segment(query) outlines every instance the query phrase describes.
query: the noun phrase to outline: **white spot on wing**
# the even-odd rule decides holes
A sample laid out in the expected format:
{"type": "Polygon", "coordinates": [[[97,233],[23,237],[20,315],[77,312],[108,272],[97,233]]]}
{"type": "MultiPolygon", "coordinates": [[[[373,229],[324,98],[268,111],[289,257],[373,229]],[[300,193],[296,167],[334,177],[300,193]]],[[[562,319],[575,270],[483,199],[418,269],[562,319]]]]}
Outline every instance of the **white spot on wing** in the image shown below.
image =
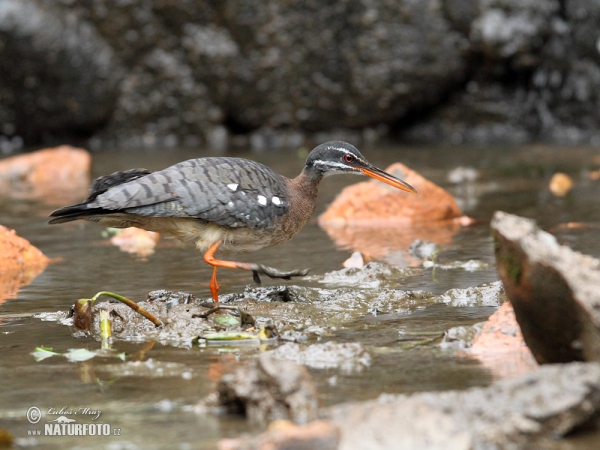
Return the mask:
{"type": "Polygon", "coordinates": [[[234,207],[234,203],[231,201],[230,202],[229,201],[227,205],[229,205],[227,206],[231,208],[234,207]]]}
{"type": "Polygon", "coordinates": [[[279,197],[275,196],[273,196],[272,199],[272,203],[276,205],[277,206],[281,205],[281,201],[279,197]]]}
{"type": "Polygon", "coordinates": [[[239,185],[236,183],[230,183],[232,184],[227,184],[227,186],[230,190],[235,192],[237,189],[239,185]]]}
{"type": "Polygon", "coordinates": [[[267,199],[266,197],[262,195],[258,195],[257,199],[259,204],[263,206],[266,206],[267,204],[267,199]]]}

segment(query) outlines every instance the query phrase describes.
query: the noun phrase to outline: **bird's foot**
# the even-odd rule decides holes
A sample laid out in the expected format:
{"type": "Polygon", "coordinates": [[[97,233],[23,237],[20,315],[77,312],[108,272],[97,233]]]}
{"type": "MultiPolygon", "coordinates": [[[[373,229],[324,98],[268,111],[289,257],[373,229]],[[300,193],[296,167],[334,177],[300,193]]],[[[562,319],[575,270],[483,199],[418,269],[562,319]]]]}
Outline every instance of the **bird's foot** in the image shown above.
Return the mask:
{"type": "Polygon", "coordinates": [[[209,309],[208,310],[198,314],[195,314],[191,317],[196,318],[196,317],[201,318],[206,318],[210,315],[220,310],[226,309],[229,310],[236,310],[239,314],[241,310],[237,306],[227,305],[222,305],[218,303],[215,306],[209,309]]]}
{"type": "Polygon", "coordinates": [[[309,273],[309,269],[300,269],[289,271],[281,271],[272,267],[267,266],[260,264],[253,264],[251,269],[253,274],[253,280],[258,284],[262,283],[261,282],[259,275],[265,275],[271,278],[279,278],[289,280],[293,277],[300,276],[305,276],[309,273]]]}
{"type": "Polygon", "coordinates": [[[224,305],[217,303],[215,306],[202,313],[193,315],[192,318],[202,318],[206,319],[210,315],[220,310],[228,310],[237,312],[240,319],[240,324],[242,327],[247,326],[253,326],[256,324],[254,318],[249,314],[244,311],[237,306],[229,305],[224,305]]]}

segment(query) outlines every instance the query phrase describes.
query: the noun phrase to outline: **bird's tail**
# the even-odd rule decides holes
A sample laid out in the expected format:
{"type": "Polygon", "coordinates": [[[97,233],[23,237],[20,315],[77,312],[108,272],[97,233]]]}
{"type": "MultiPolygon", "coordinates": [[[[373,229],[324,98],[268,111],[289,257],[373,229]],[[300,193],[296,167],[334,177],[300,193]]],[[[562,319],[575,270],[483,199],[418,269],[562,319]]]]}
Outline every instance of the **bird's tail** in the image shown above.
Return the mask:
{"type": "Polygon", "coordinates": [[[113,214],[119,211],[117,211],[91,206],[97,196],[105,192],[112,187],[121,184],[131,181],[149,174],[150,172],[145,169],[133,169],[121,172],[116,172],[110,175],[96,178],[90,187],[88,198],[81,203],[74,205],[62,207],[52,212],[50,216],[49,224],[56,224],[68,222],[87,217],[99,215],[113,214]]]}
{"type": "Polygon", "coordinates": [[[96,215],[113,213],[116,211],[112,211],[101,208],[88,208],[88,202],[84,202],[79,204],[63,207],[54,211],[50,215],[51,219],[49,220],[48,224],[58,224],[68,222],[87,217],[96,215]]]}

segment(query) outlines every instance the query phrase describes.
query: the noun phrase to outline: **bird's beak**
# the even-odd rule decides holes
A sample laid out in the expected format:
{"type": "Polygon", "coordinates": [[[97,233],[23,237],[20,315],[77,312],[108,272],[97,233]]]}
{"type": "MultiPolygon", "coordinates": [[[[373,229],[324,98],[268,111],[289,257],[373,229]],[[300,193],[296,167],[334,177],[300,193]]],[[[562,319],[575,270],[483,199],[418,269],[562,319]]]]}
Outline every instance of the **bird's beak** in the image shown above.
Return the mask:
{"type": "Polygon", "coordinates": [[[368,176],[376,179],[401,190],[413,193],[417,193],[417,190],[407,183],[373,166],[368,167],[361,167],[359,168],[364,174],[368,176]]]}

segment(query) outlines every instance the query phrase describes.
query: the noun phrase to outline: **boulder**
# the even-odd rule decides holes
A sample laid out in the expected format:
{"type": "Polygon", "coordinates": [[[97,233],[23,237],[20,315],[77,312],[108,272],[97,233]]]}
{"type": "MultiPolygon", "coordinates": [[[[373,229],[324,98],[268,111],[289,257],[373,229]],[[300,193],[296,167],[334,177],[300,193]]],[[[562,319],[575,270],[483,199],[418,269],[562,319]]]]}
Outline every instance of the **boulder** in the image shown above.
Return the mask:
{"type": "Polygon", "coordinates": [[[576,361],[600,361],[600,260],[580,253],[560,245],[552,235],[539,229],[534,221],[502,212],[496,212],[491,223],[499,274],[505,287],[506,293],[512,304],[525,341],[540,364],[576,361]]]}
{"type": "Polygon", "coordinates": [[[22,136],[29,145],[52,136],[81,136],[97,130],[110,117],[119,93],[119,84],[123,75],[122,67],[113,50],[90,23],[77,20],[73,15],[61,11],[54,5],[47,7],[34,0],[4,0],[0,12],[0,95],[2,99],[0,113],[3,125],[0,134],[22,136]]]}
{"type": "Polygon", "coordinates": [[[372,450],[396,448],[421,449],[469,449],[512,448],[516,449],[537,448],[560,448],[557,439],[582,428],[595,425],[600,409],[600,364],[573,363],[566,365],[545,366],[530,374],[517,378],[499,381],[486,388],[474,388],[464,391],[428,392],[405,396],[381,395],[378,400],[361,403],[344,404],[330,408],[325,414],[339,428],[341,437],[339,450],[359,449],[372,450]]]}

